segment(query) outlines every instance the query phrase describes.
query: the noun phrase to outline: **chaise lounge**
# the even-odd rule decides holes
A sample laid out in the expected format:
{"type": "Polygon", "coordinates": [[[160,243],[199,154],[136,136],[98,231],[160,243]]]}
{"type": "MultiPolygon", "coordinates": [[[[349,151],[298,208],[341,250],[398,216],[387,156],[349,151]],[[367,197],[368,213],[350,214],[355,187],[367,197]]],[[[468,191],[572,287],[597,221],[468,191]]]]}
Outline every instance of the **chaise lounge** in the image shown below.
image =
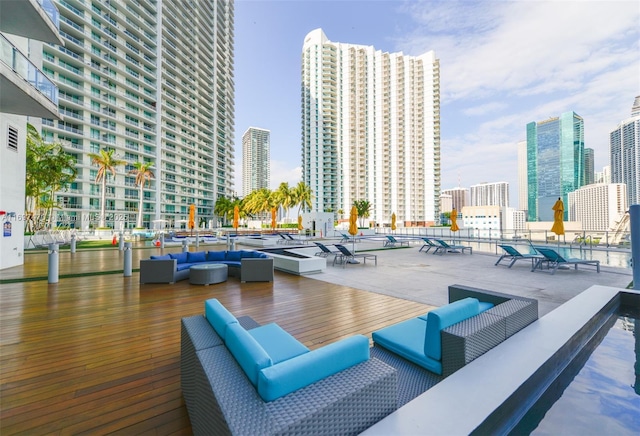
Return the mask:
{"type": "Polygon", "coordinates": [[[540,259],[544,260],[544,256],[536,253],[521,253],[514,247],[509,245],[501,244],[497,246],[502,248],[504,252],[498,260],[493,266],[497,266],[503,260],[511,260],[507,268],[511,268],[518,260],[526,259],[530,259],[532,264],[532,268],[535,267],[535,263],[540,259]]]}
{"type": "Polygon", "coordinates": [[[541,247],[535,247],[536,249],[543,257],[537,260],[537,261],[531,270],[532,272],[539,268],[542,269],[543,262],[547,262],[552,275],[561,267],[567,265],[573,265],[577,271],[579,265],[588,265],[595,266],[598,274],[600,271],[600,260],[589,260],[577,258],[565,258],[555,251],[549,248],[541,247]]]}
{"type": "Polygon", "coordinates": [[[389,235],[386,235],[386,239],[383,243],[384,248],[385,247],[395,247],[398,245],[403,246],[403,245],[408,247],[409,245],[409,241],[407,240],[399,240],[393,236],[389,235]]]}

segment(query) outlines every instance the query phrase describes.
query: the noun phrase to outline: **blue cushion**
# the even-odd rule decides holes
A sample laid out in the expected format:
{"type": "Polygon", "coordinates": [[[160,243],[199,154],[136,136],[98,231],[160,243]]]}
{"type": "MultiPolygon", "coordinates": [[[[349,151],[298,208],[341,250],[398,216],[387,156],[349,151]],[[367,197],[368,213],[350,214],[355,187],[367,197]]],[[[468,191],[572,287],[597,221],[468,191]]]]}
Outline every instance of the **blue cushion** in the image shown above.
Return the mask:
{"type": "Polygon", "coordinates": [[[181,271],[185,270],[190,269],[190,267],[194,265],[194,263],[180,263],[182,264],[177,264],[176,269],[177,271],[181,271]]]}
{"type": "Polygon", "coordinates": [[[272,401],[281,397],[369,359],[369,341],[365,336],[356,335],[328,345],[260,370],[258,380],[258,393],[264,401],[272,401]]]}
{"type": "Polygon", "coordinates": [[[203,250],[202,252],[187,252],[187,262],[191,263],[200,262],[205,262],[206,260],[206,254],[203,250]]]}
{"type": "Polygon", "coordinates": [[[225,260],[226,252],[224,251],[208,251],[207,254],[207,261],[221,261],[225,260]]]}
{"type": "Polygon", "coordinates": [[[241,266],[241,261],[231,261],[227,260],[223,262],[221,262],[231,267],[235,267],[240,268],[241,266]]]}
{"type": "Polygon", "coordinates": [[[258,375],[260,370],[272,365],[272,360],[266,352],[254,338],[241,326],[237,322],[228,326],[227,333],[226,345],[253,385],[257,387],[258,383],[258,375]]]}
{"type": "Polygon", "coordinates": [[[228,325],[237,323],[237,319],[216,299],[210,299],[205,301],[205,316],[208,321],[221,338],[225,340],[228,325]]]}
{"type": "Polygon", "coordinates": [[[169,255],[172,259],[176,259],[178,264],[184,263],[188,262],[187,261],[188,252],[182,252],[178,253],[170,253],[169,255]]]}
{"type": "Polygon", "coordinates": [[[441,330],[464,320],[472,317],[480,313],[479,308],[479,300],[469,297],[440,307],[429,312],[427,316],[427,321],[424,348],[424,353],[426,356],[439,361],[442,355],[441,338],[441,330]]]}
{"type": "Polygon", "coordinates": [[[305,353],[309,352],[309,349],[275,323],[271,323],[252,329],[248,331],[265,350],[272,360],[274,364],[281,362],[305,353]]]}
{"type": "Polygon", "coordinates": [[[225,260],[230,261],[235,261],[240,262],[241,260],[241,252],[239,251],[227,251],[225,260]]]}
{"type": "Polygon", "coordinates": [[[255,252],[253,251],[245,250],[241,250],[240,253],[241,258],[253,258],[255,252]]]}
{"type": "Polygon", "coordinates": [[[159,260],[169,260],[173,258],[168,254],[164,254],[166,255],[154,255],[150,256],[150,259],[159,260]]]}
{"type": "Polygon", "coordinates": [[[378,345],[428,370],[438,374],[442,374],[442,365],[439,361],[426,356],[424,350],[426,327],[427,322],[419,317],[407,320],[373,332],[372,337],[374,342],[378,345]]]}
{"type": "Polygon", "coordinates": [[[494,304],[492,303],[479,301],[479,313],[481,313],[494,307],[494,304]]]}

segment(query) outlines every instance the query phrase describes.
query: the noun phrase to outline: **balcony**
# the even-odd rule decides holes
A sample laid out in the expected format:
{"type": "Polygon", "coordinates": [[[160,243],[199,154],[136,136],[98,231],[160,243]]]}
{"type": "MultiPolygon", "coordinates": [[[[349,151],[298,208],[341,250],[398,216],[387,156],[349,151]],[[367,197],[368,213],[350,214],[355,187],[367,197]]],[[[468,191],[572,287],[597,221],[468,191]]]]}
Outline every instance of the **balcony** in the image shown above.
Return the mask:
{"type": "MultiPolygon", "coordinates": [[[[60,118],[58,110],[58,89],[50,79],[25,56],[4,36],[0,34],[0,90],[0,112],[47,118],[60,118]]],[[[2,9],[4,14],[4,6],[2,9]]]]}
{"type": "Polygon", "coordinates": [[[65,45],[59,33],[59,13],[52,0],[24,0],[20,1],[0,1],[0,32],[17,35],[27,38],[60,45],[65,45]]]}

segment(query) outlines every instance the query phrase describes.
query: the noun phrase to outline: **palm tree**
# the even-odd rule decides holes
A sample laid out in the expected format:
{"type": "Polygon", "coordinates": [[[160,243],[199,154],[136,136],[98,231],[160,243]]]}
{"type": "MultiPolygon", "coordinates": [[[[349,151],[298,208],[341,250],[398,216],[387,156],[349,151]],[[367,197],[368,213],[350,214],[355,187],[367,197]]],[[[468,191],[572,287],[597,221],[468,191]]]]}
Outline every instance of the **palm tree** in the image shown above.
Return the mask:
{"type": "Polygon", "coordinates": [[[292,191],[292,204],[296,204],[299,205],[299,210],[298,215],[300,215],[301,209],[305,208],[310,211],[312,208],[312,200],[314,197],[312,189],[301,180],[292,191]]]}
{"type": "Polygon", "coordinates": [[[262,188],[253,191],[244,198],[243,205],[243,209],[247,214],[254,215],[259,215],[264,218],[263,212],[267,212],[270,211],[274,204],[274,196],[271,190],[267,188],[262,188]]]}
{"type": "Polygon", "coordinates": [[[367,200],[363,200],[357,201],[357,200],[352,204],[355,206],[358,213],[358,217],[360,218],[360,227],[364,227],[364,220],[370,216],[370,212],[371,206],[370,202],[367,200]]]}
{"type": "Polygon", "coordinates": [[[288,213],[291,206],[293,202],[292,194],[292,190],[287,182],[282,182],[274,193],[275,207],[284,207],[287,218],[289,217],[288,213]]]}
{"type": "Polygon", "coordinates": [[[133,163],[134,169],[130,170],[128,174],[132,174],[135,175],[135,185],[139,187],[139,202],[137,222],[136,227],[138,228],[142,228],[143,210],[143,198],[144,194],[143,189],[146,182],[148,181],[150,186],[151,179],[155,177],[154,173],[151,170],[152,162],[138,162],[133,163]]]}
{"type": "Polygon", "coordinates": [[[222,217],[222,225],[224,226],[228,220],[228,216],[233,213],[234,205],[233,201],[225,196],[220,196],[216,201],[214,208],[214,212],[218,217],[222,217]]]}
{"type": "Polygon", "coordinates": [[[115,149],[102,149],[97,153],[88,153],[92,164],[98,165],[99,169],[95,179],[96,183],[101,182],[102,186],[101,191],[101,212],[99,220],[99,228],[106,228],[106,181],[109,171],[115,179],[116,173],[115,168],[121,165],[125,165],[127,162],[114,156],[115,149]]]}

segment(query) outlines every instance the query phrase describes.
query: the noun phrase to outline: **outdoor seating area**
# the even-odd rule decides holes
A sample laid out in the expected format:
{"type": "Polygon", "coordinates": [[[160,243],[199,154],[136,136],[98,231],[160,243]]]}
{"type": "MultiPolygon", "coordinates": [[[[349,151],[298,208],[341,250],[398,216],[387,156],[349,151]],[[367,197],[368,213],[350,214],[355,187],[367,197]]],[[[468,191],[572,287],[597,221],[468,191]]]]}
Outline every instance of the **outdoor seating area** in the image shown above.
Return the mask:
{"type": "Polygon", "coordinates": [[[573,265],[575,270],[577,270],[579,265],[586,265],[595,266],[597,273],[600,273],[600,260],[592,260],[577,258],[565,258],[556,251],[550,248],[544,247],[535,247],[542,257],[537,259],[537,261],[530,271],[542,270],[545,263],[547,264],[547,270],[553,275],[559,269],[573,265]]]}

